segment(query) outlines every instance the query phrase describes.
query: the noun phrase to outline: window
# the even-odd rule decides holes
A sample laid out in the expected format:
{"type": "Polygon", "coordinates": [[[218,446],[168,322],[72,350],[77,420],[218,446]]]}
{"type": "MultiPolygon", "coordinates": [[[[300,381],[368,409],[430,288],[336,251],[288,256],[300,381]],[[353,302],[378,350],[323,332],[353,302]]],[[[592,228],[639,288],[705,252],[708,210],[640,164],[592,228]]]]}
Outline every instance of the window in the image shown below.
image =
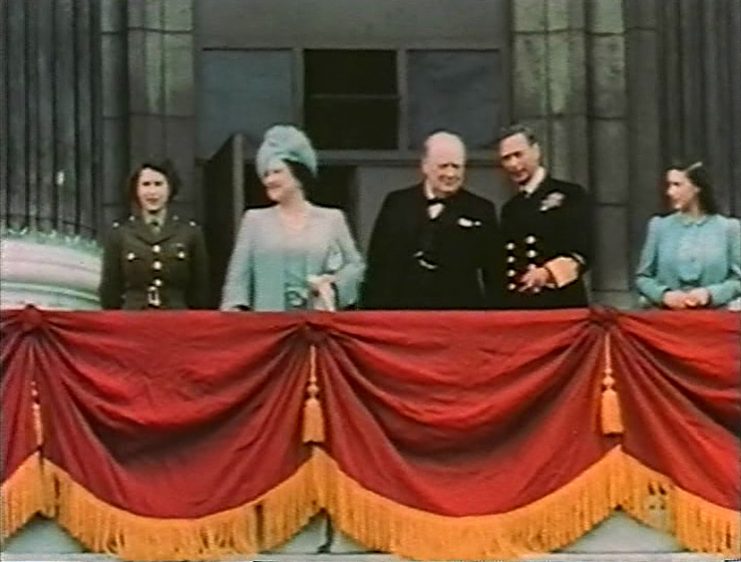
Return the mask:
{"type": "Polygon", "coordinates": [[[203,52],[201,77],[202,81],[199,115],[199,153],[204,156],[209,156],[216,152],[233,133],[243,132],[255,147],[261,142],[265,130],[275,123],[294,122],[294,82],[292,78],[293,60],[291,50],[208,50],[203,52]]]}
{"type": "Polygon", "coordinates": [[[503,102],[502,98],[503,78],[499,52],[494,50],[466,50],[462,51],[420,50],[408,52],[409,132],[411,148],[421,148],[426,137],[435,130],[444,129],[458,133],[463,137],[469,149],[480,149],[493,147],[496,132],[502,124],[503,102]]]}
{"type": "Polygon", "coordinates": [[[321,149],[394,149],[398,147],[399,113],[399,97],[397,89],[397,77],[396,52],[389,50],[306,50],[304,54],[304,107],[306,128],[315,145],[321,149]]]}

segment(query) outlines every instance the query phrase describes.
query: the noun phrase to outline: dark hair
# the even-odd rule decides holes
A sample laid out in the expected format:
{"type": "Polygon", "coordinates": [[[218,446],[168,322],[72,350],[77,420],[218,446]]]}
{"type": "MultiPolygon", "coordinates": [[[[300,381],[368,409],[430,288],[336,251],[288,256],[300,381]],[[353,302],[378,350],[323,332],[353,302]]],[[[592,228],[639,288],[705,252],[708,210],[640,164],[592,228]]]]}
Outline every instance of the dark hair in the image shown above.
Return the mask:
{"type": "MultiPolygon", "coordinates": [[[[718,212],[718,206],[714,195],[711,178],[708,170],[701,161],[695,161],[688,163],[685,161],[673,161],[671,165],[667,168],[667,171],[675,170],[684,173],[692,184],[699,189],[698,198],[698,203],[701,210],[707,214],[714,214],[718,212]]],[[[664,190],[664,196],[666,201],[666,194],[664,190]]]]}
{"type": "Polygon", "coordinates": [[[304,195],[308,197],[314,189],[316,184],[316,178],[310,169],[304,164],[290,160],[285,159],[284,162],[292,174],[300,184],[304,193],[304,195]]]}
{"type": "Polygon", "coordinates": [[[146,169],[150,169],[161,174],[166,178],[169,188],[169,193],[168,202],[172,200],[179,192],[180,184],[180,179],[170,160],[167,159],[163,161],[146,161],[142,163],[133,171],[128,180],[127,185],[127,192],[128,200],[133,203],[138,204],[137,191],[137,185],[142,171],[146,169]]]}
{"type": "Polygon", "coordinates": [[[496,141],[497,146],[505,139],[518,134],[524,135],[529,144],[532,145],[539,142],[537,136],[532,128],[527,125],[520,123],[515,123],[500,129],[497,136],[496,141]]]}

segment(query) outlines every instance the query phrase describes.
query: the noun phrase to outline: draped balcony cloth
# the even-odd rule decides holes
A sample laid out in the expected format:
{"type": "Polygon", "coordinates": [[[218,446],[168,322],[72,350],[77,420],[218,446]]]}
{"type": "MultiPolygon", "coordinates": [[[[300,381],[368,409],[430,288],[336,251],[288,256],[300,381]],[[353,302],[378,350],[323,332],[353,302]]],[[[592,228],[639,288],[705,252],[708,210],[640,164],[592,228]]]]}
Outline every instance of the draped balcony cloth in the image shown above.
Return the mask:
{"type": "Polygon", "coordinates": [[[38,512],[54,518],[90,549],[134,560],[208,559],[271,548],[293,536],[319,509],[325,509],[339,528],[368,547],[418,559],[504,559],[555,550],[569,544],[619,508],[650,525],[672,533],[692,551],[740,554],[741,480],[739,430],[741,423],[741,315],[716,311],[620,313],[602,310],[531,312],[374,312],[291,314],[196,312],[43,312],[27,309],[2,312],[2,530],[5,538],[38,512]],[[604,434],[607,387],[614,389],[622,433],[604,434]]]}

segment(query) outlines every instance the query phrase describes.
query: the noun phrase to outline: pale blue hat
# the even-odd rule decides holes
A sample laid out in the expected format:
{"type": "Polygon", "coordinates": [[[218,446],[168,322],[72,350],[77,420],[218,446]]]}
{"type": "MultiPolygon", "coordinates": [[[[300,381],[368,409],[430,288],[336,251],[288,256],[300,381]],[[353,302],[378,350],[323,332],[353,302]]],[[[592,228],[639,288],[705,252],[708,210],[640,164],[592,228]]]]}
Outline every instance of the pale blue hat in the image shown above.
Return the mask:
{"type": "Polygon", "coordinates": [[[303,131],[291,125],[275,125],[266,131],[263,141],[256,154],[256,166],[258,174],[261,178],[270,165],[276,160],[290,161],[306,166],[315,177],[317,173],[317,157],[309,139],[303,131]]]}

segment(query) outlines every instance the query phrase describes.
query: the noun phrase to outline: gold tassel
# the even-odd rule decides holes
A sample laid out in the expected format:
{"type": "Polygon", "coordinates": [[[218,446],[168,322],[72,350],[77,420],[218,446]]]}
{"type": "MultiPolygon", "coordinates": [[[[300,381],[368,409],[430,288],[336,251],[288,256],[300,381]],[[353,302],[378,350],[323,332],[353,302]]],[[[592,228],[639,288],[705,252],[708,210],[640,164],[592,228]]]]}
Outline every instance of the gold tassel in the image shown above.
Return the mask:
{"type": "Polygon", "coordinates": [[[318,398],[319,388],[318,381],[316,375],[316,347],[312,344],[310,347],[310,360],[309,377],[307,385],[307,398],[304,405],[303,434],[303,443],[323,443],[325,435],[325,427],[321,403],[318,398]]]}
{"type": "Polygon", "coordinates": [[[37,448],[41,448],[43,444],[43,423],[37,385],[35,381],[31,381],[32,408],[34,429],[36,440],[37,448]]]}
{"type": "Polygon", "coordinates": [[[613,377],[610,334],[608,332],[605,337],[605,342],[604,375],[602,382],[603,389],[601,399],[601,425],[603,435],[609,435],[622,434],[624,430],[622,419],[621,408],[619,398],[617,391],[613,388],[616,381],[613,377]]]}

